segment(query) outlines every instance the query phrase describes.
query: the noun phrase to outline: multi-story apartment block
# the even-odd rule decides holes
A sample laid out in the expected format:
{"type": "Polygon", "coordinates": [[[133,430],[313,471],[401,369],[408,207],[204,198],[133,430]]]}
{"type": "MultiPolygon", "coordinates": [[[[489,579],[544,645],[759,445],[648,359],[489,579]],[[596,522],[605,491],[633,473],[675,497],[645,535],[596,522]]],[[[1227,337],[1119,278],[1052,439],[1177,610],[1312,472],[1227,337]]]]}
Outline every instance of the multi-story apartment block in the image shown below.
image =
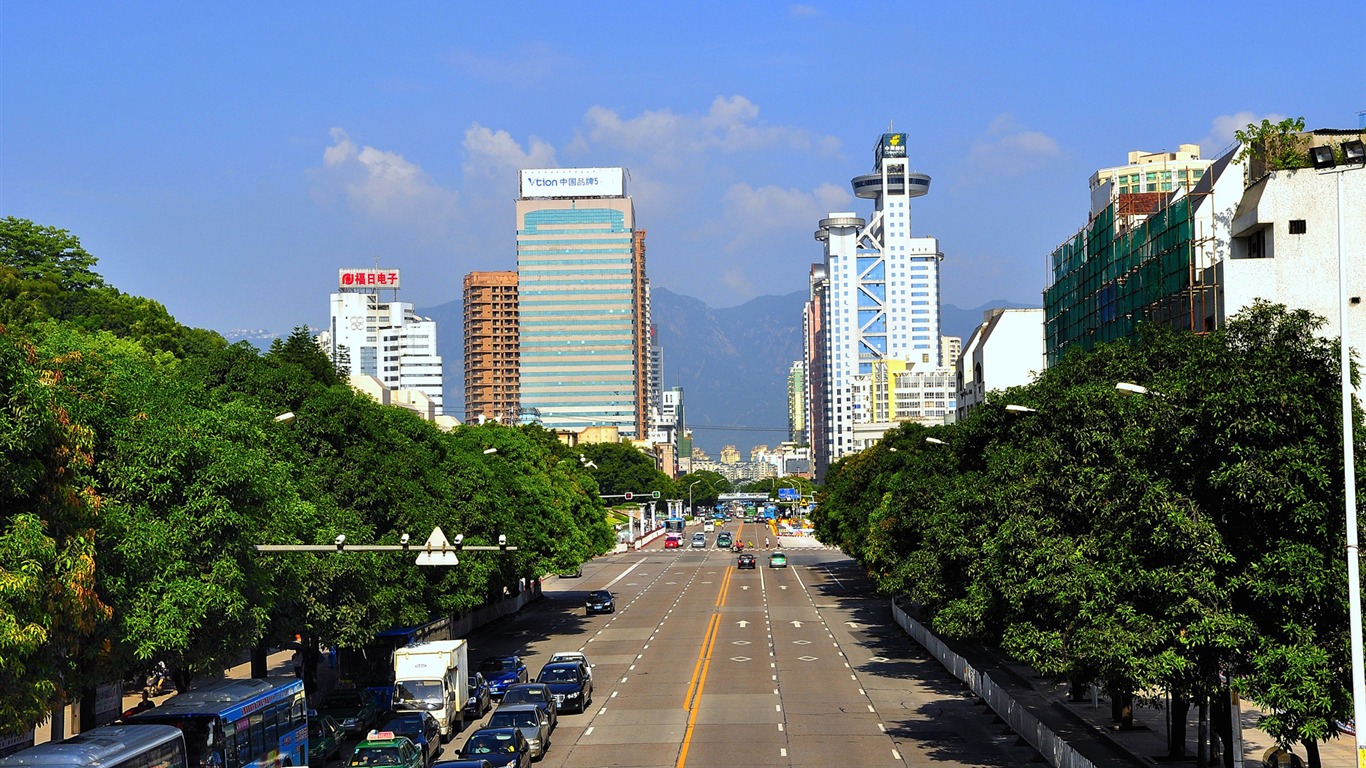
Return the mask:
{"type": "Polygon", "coordinates": [[[465,420],[472,422],[497,419],[513,425],[517,421],[519,405],[518,277],[516,272],[472,272],[465,275],[463,289],[464,368],[465,420]]]}
{"type": "Polygon", "coordinates": [[[939,265],[942,255],[936,238],[911,236],[910,199],[928,193],[930,176],[910,170],[904,133],[883,134],[874,148],[873,172],[855,177],[851,182],[855,196],[873,201],[875,207],[867,221],[851,212],[832,213],[821,221],[814,236],[825,245],[824,271],[812,270],[812,295],[804,318],[807,331],[823,349],[824,405],[818,409],[813,400],[811,423],[822,420],[825,433],[819,443],[813,442],[818,478],[830,462],[860,449],[866,439],[855,440],[855,424],[871,422],[862,409],[868,406],[852,394],[855,377],[872,375],[875,362],[890,360],[941,367],[939,265]],[[815,306],[821,305],[820,329],[813,331],[815,306]]]}
{"type": "Polygon", "coordinates": [[[962,352],[963,341],[961,337],[953,336],[940,336],[941,354],[941,364],[947,368],[954,368],[958,361],[962,352]]]}
{"type": "Polygon", "coordinates": [[[436,321],[417,315],[413,305],[396,301],[401,274],[398,269],[355,268],[339,270],[339,292],[330,295],[329,328],[318,338],[332,361],[349,376],[373,376],[383,387],[393,390],[417,390],[430,400],[435,415],[443,414],[443,363],[437,349],[436,321]],[[382,301],[381,291],[389,291],[394,301],[382,301]]]}
{"type": "Polygon", "coordinates": [[[1166,196],[1175,190],[1193,188],[1211,164],[1211,160],[1201,158],[1199,144],[1181,144],[1176,152],[1158,152],[1130,151],[1126,165],[1100,169],[1093,174],[1089,182],[1091,193],[1091,215],[1094,216],[1112,202],[1119,195],[1145,195],[1166,196]]]}
{"type": "Polygon", "coordinates": [[[851,383],[850,394],[858,408],[853,430],[856,450],[862,450],[878,442],[886,432],[902,423],[912,422],[932,426],[954,420],[956,409],[956,382],[953,369],[924,362],[914,363],[896,359],[883,359],[872,362],[870,372],[854,377],[851,383]]]}
{"type": "Polygon", "coordinates": [[[789,369],[787,381],[787,398],[788,404],[789,434],[788,441],[795,443],[806,443],[806,365],[804,361],[793,361],[789,369]]]}
{"type": "MultiPolygon", "coordinates": [[[[1142,321],[1158,322],[1199,333],[1222,327],[1229,318],[1258,298],[1310,310],[1328,319],[1323,334],[1338,334],[1337,258],[1345,259],[1352,277],[1366,272],[1366,224],[1359,212],[1366,211],[1366,176],[1360,155],[1340,150],[1346,146],[1361,147],[1362,130],[1321,129],[1298,136],[1307,158],[1313,147],[1336,147],[1346,164],[1335,168],[1268,170],[1255,152],[1246,159],[1238,146],[1211,162],[1197,183],[1158,193],[1106,192],[1086,226],[1049,256],[1053,282],[1045,291],[1045,341],[1048,364],[1053,364],[1073,345],[1087,350],[1099,342],[1132,337],[1142,321]]],[[[1349,315],[1349,338],[1359,338],[1366,325],[1349,315]]],[[[1348,285],[1353,296],[1362,290],[1348,285]]]]}
{"type": "Polygon", "coordinates": [[[521,173],[521,195],[516,203],[520,338],[519,383],[522,409],[548,428],[578,430],[590,425],[613,426],[626,438],[643,439],[647,433],[648,367],[648,283],[645,278],[645,232],[636,228],[633,200],[626,195],[624,168],[525,169],[521,173]]]}
{"type": "Polygon", "coordinates": [[[964,418],[970,409],[985,402],[988,391],[1029,384],[1045,368],[1044,341],[1044,312],[1042,308],[1013,309],[1007,308],[994,308],[984,312],[983,322],[971,334],[956,367],[957,399],[957,418],[964,418]]]}

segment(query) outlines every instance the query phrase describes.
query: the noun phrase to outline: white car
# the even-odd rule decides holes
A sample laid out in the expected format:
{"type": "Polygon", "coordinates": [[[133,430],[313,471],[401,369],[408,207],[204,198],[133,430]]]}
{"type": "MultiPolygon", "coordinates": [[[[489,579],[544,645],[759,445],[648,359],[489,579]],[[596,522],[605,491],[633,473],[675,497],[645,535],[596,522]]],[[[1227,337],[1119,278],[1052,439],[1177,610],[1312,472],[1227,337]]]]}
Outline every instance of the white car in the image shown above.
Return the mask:
{"type": "Polygon", "coordinates": [[[589,679],[591,680],[592,676],[592,669],[593,665],[589,662],[585,654],[577,651],[569,652],[556,652],[552,654],[547,664],[563,662],[577,662],[583,665],[589,679]]]}
{"type": "Polygon", "coordinates": [[[704,523],[704,533],[710,533],[714,532],[715,528],[714,522],[708,521],[704,523]]]}

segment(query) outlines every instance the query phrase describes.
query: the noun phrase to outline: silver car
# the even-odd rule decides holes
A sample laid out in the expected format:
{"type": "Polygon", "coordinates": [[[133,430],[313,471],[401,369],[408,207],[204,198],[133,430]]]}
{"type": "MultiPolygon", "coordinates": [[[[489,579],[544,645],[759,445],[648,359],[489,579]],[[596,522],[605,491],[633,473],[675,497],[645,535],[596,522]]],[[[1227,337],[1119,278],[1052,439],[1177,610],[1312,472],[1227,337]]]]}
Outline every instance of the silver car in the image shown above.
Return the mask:
{"type": "Polygon", "coordinates": [[[541,759],[550,742],[550,721],[544,711],[534,704],[507,704],[496,708],[485,728],[518,728],[529,743],[532,759],[541,759]]]}

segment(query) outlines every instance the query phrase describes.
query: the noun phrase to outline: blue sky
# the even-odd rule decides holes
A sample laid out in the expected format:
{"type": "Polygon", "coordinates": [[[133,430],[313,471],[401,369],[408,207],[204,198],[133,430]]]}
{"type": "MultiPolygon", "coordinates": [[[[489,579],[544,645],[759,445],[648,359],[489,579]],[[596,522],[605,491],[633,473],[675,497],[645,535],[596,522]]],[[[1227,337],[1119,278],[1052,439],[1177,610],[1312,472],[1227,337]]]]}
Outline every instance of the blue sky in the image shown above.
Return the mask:
{"type": "Polygon", "coordinates": [[[934,178],[930,194],[913,205],[913,234],[937,236],[944,254],[942,300],[965,308],[997,300],[1038,304],[1046,254],[1086,222],[1088,177],[1096,168],[1123,163],[1129,150],[1159,151],[1194,142],[1210,157],[1232,140],[1232,130],[1261,117],[1304,116],[1309,127],[1355,127],[1366,102],[1361,0],[1312,3],[745,3],[126,3],[6,1],[0,4],[0,212],[72,231],[100,261],[99,269],[115,287],[162,301],[182,323],[221,330],[322,325],[339,268],[376,264],[403,270],[402,299],[426,307],[457,299],[465,272],[514,269],[513,203],[520,167],[625,166],[640,225],[648,230],[648,272],[654,284],[724,308],[760,295],[805,290],[809,264],[822,258],[814,227],[829,211],[870,211],[850,193],[849,178],[871,170],[873,142],[890,125],[908,133],[911,165],[934,178]]]}

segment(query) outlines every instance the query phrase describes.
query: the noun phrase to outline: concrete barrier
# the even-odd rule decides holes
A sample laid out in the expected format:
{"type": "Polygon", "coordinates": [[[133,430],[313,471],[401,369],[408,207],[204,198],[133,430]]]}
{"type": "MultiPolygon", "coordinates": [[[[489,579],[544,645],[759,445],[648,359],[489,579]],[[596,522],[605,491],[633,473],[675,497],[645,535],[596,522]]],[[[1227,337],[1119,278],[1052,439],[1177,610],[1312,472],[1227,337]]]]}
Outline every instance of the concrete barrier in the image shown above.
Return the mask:
{"type": "Polygon", "coordinates": [[[1017,734],[1028,742],[1054,768],[1095,768],[1094,763],[1082,756],[1023,706],[1017,703],[1006,689],[996,684],[989,675],[978,671],[965,659],[956,653],[925,627],[905,612],[893,598],[892,611],[894,620],[957,678],[961,680],[979,697],[1017,734]]]}

